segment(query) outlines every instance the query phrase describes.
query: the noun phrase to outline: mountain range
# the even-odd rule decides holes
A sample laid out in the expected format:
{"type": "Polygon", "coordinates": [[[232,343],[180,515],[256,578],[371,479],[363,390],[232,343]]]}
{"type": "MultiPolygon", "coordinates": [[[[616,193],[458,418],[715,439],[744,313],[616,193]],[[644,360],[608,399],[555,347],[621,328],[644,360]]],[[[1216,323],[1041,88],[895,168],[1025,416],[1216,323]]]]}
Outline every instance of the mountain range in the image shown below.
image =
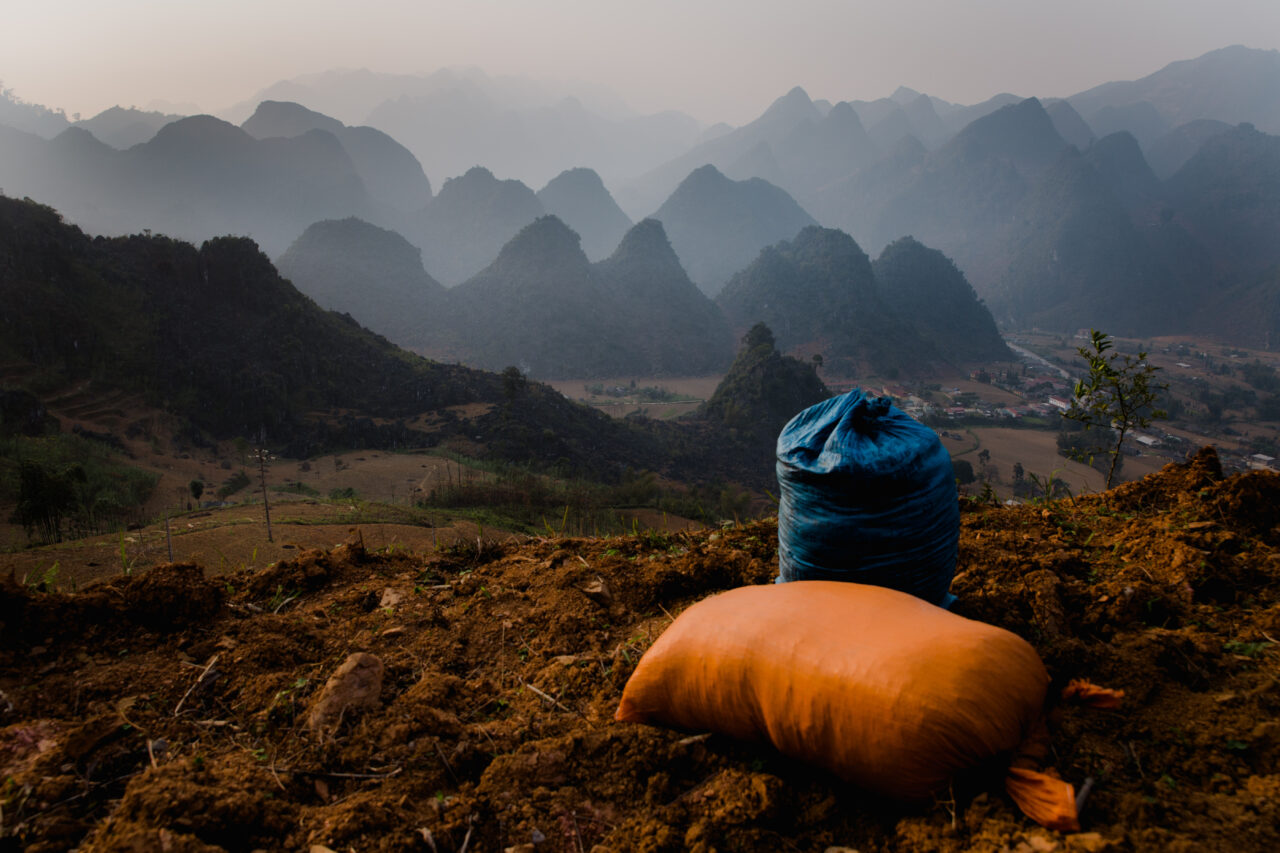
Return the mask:
{"type": "Polygon", "coordinates": [[[1163,181],[1150,166],[1135,135],[1123,130],[1096,140],[1083,150],[1067,143],[1047,109],[1037,99],[1025,99],[977,119],[935,152],[908,141],[887,158],[824,190],[813,208],[821,221],[833,222],[875,251],[908,233],[954,260],[1000,323],[1017,328],[1037,327],[1063,331],[1099,325],[1119,335],[1202,333],[1220,335],[1247,328],[1258,330],[1234,341],[1242,345],[1265,346],[1272,333],[1259,330],[1256,316],[1231,318],[1234,312],[1257,312],[1221,302],[1221,293],[1251,281],[1274,261],[1280,196],[1274,177],[1280,164],[1275,137],[1246,124],[1206,135],[1196,152],[1163,181]]]}
{"type": "Polygon", "coordinates": [[[256,139],[296,138],[313,131],[327,132],[337,139],[350,158],[357,174],[371,196],[403,213],[419,210],[432,199],[431,185],[415,156],[407,149],[382,131],[367,126],[349,127],[334,119],[291,102],[264,101],[240,127],[256,139]]]}
{"type": "Polygon", "coordinates": [[[782,189],[760,178],[733,181],[709,164],[693,171],[652,216],[667,228],[676,252],[689,275],[706,294],[714,296],[731,275],[751,261],[763,246],[794,236],[800,229],[817,223],[782,189]]]}
{"type": "Polygon", "coordinates": [[[512,365],[537,378],[604,378],[622,375],[661,376],[700,375],[722,372],[731,362],[733,345],[728,325],[717,309],[686,276],[659,222],[649,219],[631,228],[609,258],[593,264],[581,249],[578,235],[557,217],[546,214],[520,230],[482,271],[447,291],[425,273],[415,250],[401,237],[357,220],[317,223],[280,258],[281,270],[324,307],[344,311],[406,348],[444,360],[458,360],[494,371],[512,365]]]}
{"type": "Polygon", "coordinates": [[[687,276],[661,222],[648,218],[630,229],[610,258],[592,264],[582,250],[578,235],[557,217],[547,215],[520,230],[484,270],[453,288],[444,288],[424,271],[418,251],[398,235],[354,219],[316,223],[280,258],[280,270],[323,307],[344,312],[402,346],[435,358],[498,370],[510,364],[538,379],[703,375],[722,372],[730,362],[734,338],[760,322],[774,329],[779,350],[809,358],[816,355],[843,375],[930,373],[947,365],[1009,359],[992,318],[952,262],[908,237],[884,252],[880,275],[853,239],[843,232],[808,225],[792,240],[766,247],[711,301],[687,276]]]}
{"type": "Polygon", "coordinates": [[[1002,323],[1069,330],[1079,325],[1103,325],[1118,334],[1203,332],[1248,335],[1238,343],[1259,346],[1272,337],[1254,303],[1223,303],[1220,295],[1265,289],[1275,242],[1275,135],[1280,125],[1280,52],[1231,47],[1171,65],[1141,80],[1108,84],[1065,98],[1040,100],[1005,94],[966,107],[903,88],[878,101],[817,102],[793,88],[747,126],[689,131],[681,145],[649,147],[664,162],[630,168],[636,180],[603,180],[582,147],[556,148],[572,161],[537,193],[515,178],[498,179],[485,163],[444,182],[434,197],[417,147],[371,126],[373,111],[457,108],[458,123],[435,126],[440,139],[466,133],[472,107],[484,101],[488,115],[523,115],[520,121],[484,126],[506,143],[536,147],[550,139],[524,133],[532,115],[571,117],[562,127],[599,141],[583,129],[632,120],[611,104],[565,107],[558,97],[514,81],[458,71],[423,77],[337,71],[280,84],[243,110],[243,128],[213,118],[116,109],[82,121],[4,94],[0,99],[0,188],[54,205],[86,230],[109,235],[151,230],[197,241],[225,233],[247,234],[276,257],[312,223],[353,217],[401,235],[420,250],[425,272],[451,287],[483,272],[521,229],[550,212],[578,234],[589,263],[608,259],[635,218],[657,218],[689,277],[710,296],[762,250],[815,224],[844,231],[873,254],[907,235],[946,254],[1002,323]]]}
{"type": "Polygon", "coordinates": [[[738,330],[761,322],[772,330],[781,350],[818,354],[826,367],[837,375],[896,375],[901,367],[917,375],[928,373],[930,361],[942,361],[936,350],[883,304],[869,258],[848,234],[811,225],[791,239],[765,249],[757,259],[731,279],[716,300],[738,330]]]}
{"type": "MultiPolygon", "coordinates": [[[[452,68],[428,74],[390,74],[364,70],[332,70],[279,81],[216,115],[239,126],[265,101],[291,101],[352,126],[373,126],[402,142],[438,182],[478,164],[537,187],[570,167],[591,167],[616,191],[624,209],[635,219],[651,212],[691,170],[709,162],[733,178],[760,177],[776,182],[776,175],[738,173],[731,165],[764,142],[782,166],[813,140],[801,124],[819,125],[836,114],[827,131],[835,151],[847,155],[850,144],[859,150],[870,142],[881,157],[908,134],[933,151],[973,120],[1026,97],[1005,92],[973,105],[957,104],[904,87],[878,100],[812,101],[794,89],[755,121],[736,129],[726,126],[702,127],[695,119],[673,112],[639,116],[605,92],[580,92],[573,96],[520,77],[491,77],[478,70],[452,68]],[[794,149],[783,141],[793,134],[798,147],[794,149]],[[848,120],[850,110],[859,121],[855,129],[848,120]],[[644,198],[633,205],[633,191],[644,198]]],[[[1110,82],[1064,98],[1042,98],[1047,107],[1060,101],[1070,105],[1096,138],[1127,129],[1147,150],[1157,137],[1194,120],[1211,120],[1234,126],[1247,121],[1268,134],[1280,134],[1280,52],[1234,45],[1171,64],[1139,80],[1110,82]]],[[[120,135],[120,142],[106,138],[105,125],[127,124],[152,131],[178,116],[118,106],[95,118],[72,120],[58,110],[23,102],[7,91],[0,95],[0,124],[51,138],[75,123],[91,129],[100,140],[121,148],[150,138],[120,135]]],[[[808,207],[802,187],[780,184],[808,207]]],[[[1082,139],[1060,127],[1063,137],[1080,148],[1082,139]]],[[[836,164],[824,158],[822,171],[836,164]]]]}
{"type": "Polygon", "coordinates": [[[270,252],[282,251],[306,226],[318,219],[352,215],[375,221],[383,218],[382,204],[368,192],[349,153],[332,133],[317,129],[292,138],[256,139],[242,129],[209,116],[191,116],[166,125],[148,141],[121,151],[102,143],[84,128],[70,127],[51,140],[0,126],[0,183],[10,195],[33,197],[62,209],[71,220],[93,232],[109,235],[154,231],[189,240],[204,240],[216,235],[250,233],[270,252]]]}
{"type": "Polygon", "coordinates": [[[426,338],[445,299],[446,288],[424,271],[420,250],[397,233],[352,217],[341,220],[323,220],[312,225],[276,261],[277,269],[325,309],[345,314],[364,326],[405,347],[426,338]]]}
{"type": "Polygon", "coordinates": [[[483,165],[498,174],[515,176],[529,185],[541,185],[567,169],[579,166],[591,168],[611,183],[630,178],[682,152],[697,141],[702,129],[697,120],[675,111],[639,116],[607,96],[561,95],[520,77],[491,77],[476,69],[443,69],[428,75],[388,74],[362,70],[324,72],[277,82],[227,111],[226,117],[239,123],[263,100],[293,101],[346,122],[374,126],[404,143],[437,179],[462,174],[475,165],[483,165]]]}
{"type": "Polygon", "coordinates": [[[1211,119],[1231,125],[1249,122],[1268,134],[1280,134],[1280,51],[1252,49],[1237,45],[1212,51],[1197,58],[1175,62],[1154,73],[1135,81],[1121,81],[1106,83],[1069,97],[1068,101],[1095,128],[1110,131],[1127,129],[1142,143],[1145,136],[1123,122],[1122,115],[1132,115],[1134,122],[1146,125],[1157,135],[1195,120],[1211,119]],[[1117,126],[1102,128],[1100,122],[1111,122],[1117,126]]]}

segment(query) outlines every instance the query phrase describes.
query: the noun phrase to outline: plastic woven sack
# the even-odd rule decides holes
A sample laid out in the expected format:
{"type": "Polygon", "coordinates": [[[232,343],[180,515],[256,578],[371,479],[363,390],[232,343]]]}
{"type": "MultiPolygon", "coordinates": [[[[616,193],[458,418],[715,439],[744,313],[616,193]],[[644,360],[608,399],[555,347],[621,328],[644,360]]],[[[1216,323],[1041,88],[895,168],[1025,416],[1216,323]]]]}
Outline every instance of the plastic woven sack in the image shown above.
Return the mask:
{"type": "Polygon", "coordinates": [[[644,655],[625,688],[615,719],[727,734],[740,739],[766,741],[785,754],[822,766],[867,789],[914,800],[943,789],[957,772],[1014,751],[1038,722],[1050,679],[1038,655],[1026,641],[1003,629],[961,617],[912,596],[880,587],[841,582],[809,581],[738,588],[703,600],[683,612],[644,655]]]}
{"type": "Polygon", "coordinates": [[[890,404],[887,398],[869,397],[857,389],[802,411],[784,427],[777,441],[777,475],[780,487],[779,530],[779,582],[798,580],[838,580],[878,585],[907,592],[946,608],[955,600],[948,591],[956,566],[959,526],[958,500],[950,458],[935,432],[890,404]]]}

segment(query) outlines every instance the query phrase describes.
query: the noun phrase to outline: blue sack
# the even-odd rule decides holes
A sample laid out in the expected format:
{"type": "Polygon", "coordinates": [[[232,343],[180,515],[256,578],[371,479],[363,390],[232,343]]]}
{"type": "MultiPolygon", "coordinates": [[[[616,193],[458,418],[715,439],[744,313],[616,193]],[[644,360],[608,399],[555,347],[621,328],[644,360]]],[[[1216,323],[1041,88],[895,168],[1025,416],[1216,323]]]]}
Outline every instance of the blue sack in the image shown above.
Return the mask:
{"type": "Polygon", "coordinates": [[[955,570],[958,552],[959,514],[958,498],[950,457],[935,432],[890,404],[889,398],[867,396],[857,389],[801,411],[783,429],[776,444],[777,474],[781,492],[778,518],[780,582],[799,580],[835,580],[877,585],[903,591],[945,608],[956,599],[948,592],[955,570]]]}

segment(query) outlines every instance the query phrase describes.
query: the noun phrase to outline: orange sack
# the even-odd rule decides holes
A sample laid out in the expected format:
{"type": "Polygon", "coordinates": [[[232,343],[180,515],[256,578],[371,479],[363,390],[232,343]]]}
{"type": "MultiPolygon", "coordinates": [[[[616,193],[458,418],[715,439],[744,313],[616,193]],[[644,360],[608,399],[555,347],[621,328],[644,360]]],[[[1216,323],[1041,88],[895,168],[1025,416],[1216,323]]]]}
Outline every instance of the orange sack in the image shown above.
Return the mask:
{"type": "Polygon", "coordinates": [[[867,789],[906,799],[923,798],[946,786],[955,773],[1018,747],[1039,718],[1049,679],[1039,656],[1027,642],[1005,630],[958,616],[905,593],[875,586],[829,581],[796,582],[738,588],[703,600],[684,611],[644,655],[625,688],[615,719],[700,731],[714,731],[742,739],[768,741],[782,753],[820,765],[867,789]]]}

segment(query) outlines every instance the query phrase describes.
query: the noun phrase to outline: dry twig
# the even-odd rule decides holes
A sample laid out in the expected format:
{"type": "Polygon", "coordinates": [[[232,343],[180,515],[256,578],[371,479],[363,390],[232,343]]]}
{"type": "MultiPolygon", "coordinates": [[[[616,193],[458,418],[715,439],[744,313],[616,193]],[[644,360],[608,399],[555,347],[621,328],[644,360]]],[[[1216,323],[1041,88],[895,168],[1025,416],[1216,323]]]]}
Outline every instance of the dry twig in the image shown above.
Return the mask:
{"type": "Polygon", "coordinates": [[[466,853],[470,843],[474,826],[475,818],[475,814],[473,814],[468,817],[468,828],[462,845],[458,852],[459,853],[466,853]]]}
{"type": "Polygon", "coordinates": [[[204,667],[200,675],[183,696],[180,700],[173,713],[174,718],[178,715],[190,694],[200,685],[207,676],[218,659],[219,655],[215,654],[204,667]]]}
{"type": "Polygon", "coordinates": [[[403,767],[397,767],[389,772],[381,773],[357,773],[303,770],[284,767],[277,768],[273,766],[267,768],[274,776],[277,772],[314,777],[369,779],[384,780],[395,776],[402,772],[403,767]]]}
{"type": "Polygon", "coordinates": [[[1076,794],[1075,798],[1076,802],[1077,816],[1083,812],[1087,799],[1094,786],[1095,781],[1093,777],[1087,777],[1076,794]]]}
{"type": "Polygon", "coordinates": [[[523,681],[523,679],[518,679],[520,684],[550,704],[561,709],[569,713],[574,713],[573,711],[561,703],[555,698],[536,687],[523,681]]]}
{"type": "Polygon", "coordinates": [[[433,745],[445,768],[453,782],[455,787],[460,787],[460,783],[447,759],[439,745],[438,741],[433,740],[433,745]]]}

